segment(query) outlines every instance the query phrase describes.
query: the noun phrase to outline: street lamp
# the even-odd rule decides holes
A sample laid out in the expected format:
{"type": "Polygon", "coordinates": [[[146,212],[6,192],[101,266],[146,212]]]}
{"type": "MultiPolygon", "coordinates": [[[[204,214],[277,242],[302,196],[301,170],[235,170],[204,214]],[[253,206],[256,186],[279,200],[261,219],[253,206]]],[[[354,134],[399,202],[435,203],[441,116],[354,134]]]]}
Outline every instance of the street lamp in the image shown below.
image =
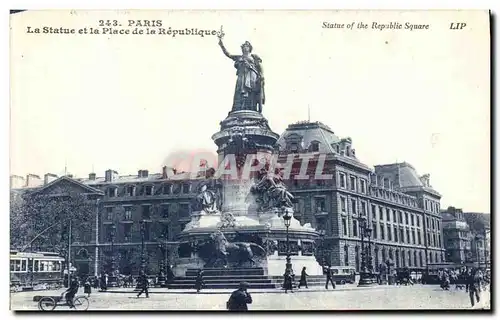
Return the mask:
{"type": "Polygon", "coordinates": [[[475,238],[475,247],[476,255],[477,267],[480,268],[480,260],[479,247],[479,243],[480,239],[481,239],[479,235],[476,235],[475,238]]]}
{"type": "Polygon", "coordinates": [[[284,222],[286,229],[286,238],[287,250],[286,261],[286,265],[285,274],[288,269],[293,274],[292,264],[291,262],[290,251],[289,232],[290,223],[291,225],[291,220],[292,216],[288,210],[284,209],[285,211],[283,217],[284,222]]]}
{"type": "Polygon", "coordinates": [[[110,282],[110,286],[116,286],[117,282],[116,275],[116,263],[115,258],[114,243],[116,235],[116,227],[113,223],[113,225],[111,225],[111,266],[110,282]]]}
{"type": "MultiPolygon", "coordinates": [[[[159,247],[162,253],[162,258],[160,261],[160,265],[158,277],[158,283],[160,286],[161,287],[166,287],[165,268],[165,267],[166,245],[162,242],[159,243],[159,247]]],[[[164,240],[162,239],[160,239],[160,241],[164,240]]]]}
{"type": "Polygon", "coordinates": [[[373,265],[372,267],[371,247],[371,243],[370,238],[372,230],[368,225],[367,217],[363,216],[358,217],[360,231],[361,243],[361,251],[362,249],[361,258],[361,266],[360,279],[357,287],[370,286],[375,284],[373,280],[372,274],[373,265]],[[368,246],[365,245],[364,239],[366,236],[368,239],[368,246]]]}
{"type": "Polygon", "coordinates": [[[145,273],[146,266],[145,251],[145,243],[144,245],[145,239],[145,220],[141,220],[141,272],[144,273],[145,273]]]}

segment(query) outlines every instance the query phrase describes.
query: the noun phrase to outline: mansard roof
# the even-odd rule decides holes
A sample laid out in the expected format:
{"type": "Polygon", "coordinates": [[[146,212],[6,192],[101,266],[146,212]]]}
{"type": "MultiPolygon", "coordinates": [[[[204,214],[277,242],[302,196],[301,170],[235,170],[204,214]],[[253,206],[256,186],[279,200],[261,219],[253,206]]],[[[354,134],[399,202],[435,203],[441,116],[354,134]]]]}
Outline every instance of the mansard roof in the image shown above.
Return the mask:
{"type": "Polygon", "coordinates": [[[314,122],[305,121],[292,124],[290,124],[278,140],[279,150],[284,152],[286,149],[287,140],[293,139],[296,137],[302,149],[307,150],[313,142],[319,142],[319,153],[336,153],[332,145],[342,141],[328,126],[320,122],[314,122]]]}

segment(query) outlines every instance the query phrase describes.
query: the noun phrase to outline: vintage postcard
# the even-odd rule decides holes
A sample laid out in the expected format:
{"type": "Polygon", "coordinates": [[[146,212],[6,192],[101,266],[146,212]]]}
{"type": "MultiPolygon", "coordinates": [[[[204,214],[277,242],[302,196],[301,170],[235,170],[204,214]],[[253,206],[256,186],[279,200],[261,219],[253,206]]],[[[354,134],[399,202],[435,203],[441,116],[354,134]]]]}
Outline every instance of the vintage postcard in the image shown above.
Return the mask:
{"type": "Polygon", "coordinates": [[[283,310],[490,310],[490,173],[490,12],[477,10],[379,11],[357,10],[320,11],[152,10],[13,10],[10,14],[10,110],[11,118],[10,177],[10,305],[12,310],[66,311],[103,310],[215,310],[224,311],[283,310]]]}

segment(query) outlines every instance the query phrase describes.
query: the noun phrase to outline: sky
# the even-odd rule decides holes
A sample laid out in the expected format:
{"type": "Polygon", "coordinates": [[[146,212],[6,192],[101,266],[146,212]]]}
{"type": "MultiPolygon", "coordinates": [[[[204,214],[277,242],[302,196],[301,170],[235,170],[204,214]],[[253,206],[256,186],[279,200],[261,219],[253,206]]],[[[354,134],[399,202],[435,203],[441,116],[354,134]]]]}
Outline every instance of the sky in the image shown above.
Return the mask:
{"type": "Polygon", "coordinates": [[[54,173],[60,175],[66,170],[78,177],[85,177],[94,170],[101,177],[108,168],[123,174],[136,174],[140,168],[159,173],[168,159],[179,151],[206,150],[217,151],[211,136],[219,130],[219,124],[231,109],[236,76],[232,61],[223,55],[214,36],[122,35],[86,35],[26,34],[27,27],[99,28],[99,20],[116,19],[126,28],[129,20],[161,20],[163,27],[218,30],[223,24],[225,45],[231,53],[238,54],[242,43],[248,40],[263,61],[266,80],[266,104],[262,110],[273,131],[281,134],[289,124],[306,119],[310,108],[310,120],[325,122],[339,137],[351,137],[358,159],[370,166],[403,161],[411,163],[420,174],[429,173],[431,185],[443,195],[441,207],[454,206],[469,211],[490,212],[490,75],[489,20],[486,11],[387,12],[365,11],[142,11],[54,11],[26,12],[11,16],[11,135],[10,158],[11,174],[17,175],[54,173]],[[429,24],[429,31],[322,29],[323,22],[348,24],[361,22],[429,24]],[[450,30],[450,21],[467,21],[465,30],[450,30]]]}

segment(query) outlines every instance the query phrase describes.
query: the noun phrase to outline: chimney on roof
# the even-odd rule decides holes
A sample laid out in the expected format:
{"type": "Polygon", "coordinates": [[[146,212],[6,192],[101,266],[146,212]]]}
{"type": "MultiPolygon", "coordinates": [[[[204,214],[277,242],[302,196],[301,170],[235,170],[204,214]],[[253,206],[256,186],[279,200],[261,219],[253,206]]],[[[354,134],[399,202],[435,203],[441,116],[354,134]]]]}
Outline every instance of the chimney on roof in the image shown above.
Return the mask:
{"type": "Polygon", "coordinates": [[[96,173],[89,173],[89,180],[94,181],[96,180],[96,173]]]}
{"type": "Polygon", "coordinates": [[[139,170],[138,173],[138,177],[141,178],[147,178],[148,176],[148,170],[139,170]]]}
{"type": "Polygon", "coordinates": [[[28,174],[26,178],[26,187],[37,187],[41,185],[42,184],[42,180],[41,179],[38,175],[32,174],[28,174]]]}
{"type": "Polygon", "coordinates": [[[167,179],[168,177],[167,170],[167,166],[163,166],[162,169],[162,179],[167,179]]]}
{"type": "Polygon", "coordinates": [[[429,187],[430,185],[430,174],[425,174],[421,176],[420,179],[422,183],[425,187],[429,187]]]}
{"type": "Polygon", "coordinates": [[[57,179],[58,177],[57,175],[50,173],[48,173],[44,175],[44,183],[45,185],[57,179]]]}
{"type": "Polygon", "coordinates": [[[11,175],[10,178],[10,188],[13,189],[21,188],[25,186],[25,178],[21,176],[15,175],[11,175]]]}
{"type": "Polygon", "coordinates": [[[105,182],[110,182],[115,180],[118,176],[118,172],[110,169],[109,169],[105,171],[105,182]]]}

